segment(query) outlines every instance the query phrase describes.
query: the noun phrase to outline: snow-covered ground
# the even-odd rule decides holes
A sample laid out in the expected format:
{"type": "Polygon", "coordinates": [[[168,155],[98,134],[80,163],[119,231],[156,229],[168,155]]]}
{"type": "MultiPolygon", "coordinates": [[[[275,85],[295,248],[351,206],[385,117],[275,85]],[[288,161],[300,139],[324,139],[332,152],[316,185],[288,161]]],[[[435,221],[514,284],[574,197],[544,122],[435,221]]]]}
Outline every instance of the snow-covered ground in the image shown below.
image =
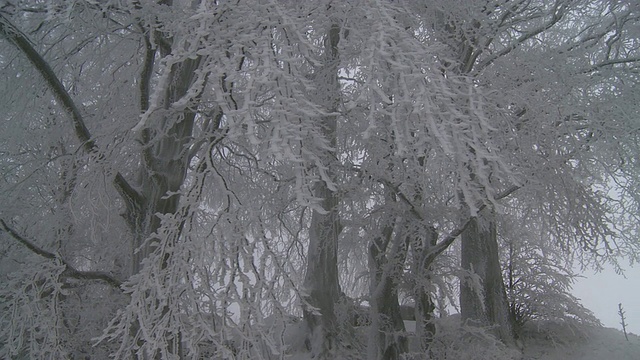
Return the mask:
{"type": "Polygon", "coordinates": [[[613,328],[595,327],[585,327],[575,328],[553,324],[544,324],[540,325],[532,324],[528,328],[523,338],[524,346],[524,353],[523,360],[537,359],[542,360],[640,360],[640,337],[633,334],[628,334],[629,341],[626,340],[622,331],[613,328]]]}
{"type": "MultiPolygon", "coordinates": [[[[477,332],[461,326],[457,314],[444,319],[438,319],[440,334],[435,344],[433,360],[445,359],[466,360],[640,360],[640,336],[628,334],[629,340],[626,340],[623,332],[618,329],[580,325],[567,325],[566,323],[532,322],[526,325],[521,338],[522,351],[507,349],[498,345],[490,338],[484,337],[482,331],[477,332]]],[[[291,354],[293,360],[308,360],[310,355],[303,350],[304,329],[296,328],[290,335],[290,345],[298,350],[291,354]],[[292,341],[295,336],[298,341],[292,341]]],[[[416,348],[415,339],[410,339],[410,347],[413,352],[408,358],[413,359],[422,359],[416,348]]],[[[361,349],[362,354],[345,354],[337,358],[366,359],[365,349],[361,349]]],[[[414,321],[405,321],[407,332],[412,333],[415,328],[414,321]]],[[[359,336],[365,336],[366,332],[362,332],[359,336]]]]}

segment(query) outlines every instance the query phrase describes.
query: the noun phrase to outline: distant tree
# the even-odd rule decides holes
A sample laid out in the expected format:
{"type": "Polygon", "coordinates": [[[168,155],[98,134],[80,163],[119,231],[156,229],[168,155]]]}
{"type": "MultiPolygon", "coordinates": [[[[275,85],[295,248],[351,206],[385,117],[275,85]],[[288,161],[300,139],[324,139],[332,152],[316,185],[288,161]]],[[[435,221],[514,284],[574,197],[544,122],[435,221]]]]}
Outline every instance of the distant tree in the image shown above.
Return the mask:
{"type": "Polygon", "coordinates": [[[619,303],[618,306],[618,313],[620,317],[621,321],[620,322],[626,340],[629,341],[626,329],[627,325],[626,320],[625,313],[622,306],[622,303],[619,303]]]}

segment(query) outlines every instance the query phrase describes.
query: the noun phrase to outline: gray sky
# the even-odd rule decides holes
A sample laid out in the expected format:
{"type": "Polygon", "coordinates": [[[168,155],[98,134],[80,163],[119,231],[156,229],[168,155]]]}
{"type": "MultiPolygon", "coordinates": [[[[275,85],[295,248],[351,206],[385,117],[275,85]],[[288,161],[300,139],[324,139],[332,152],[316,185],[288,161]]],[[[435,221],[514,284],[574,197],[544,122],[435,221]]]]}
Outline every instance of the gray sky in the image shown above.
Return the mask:
{"type": "MultiPolygon", "coordinates": [[[[604,271],[596,274],[592,272],[586,272],[582,274],[587,278],[579,279],[574,286],[573,294],[582,300],[582,304],[594,312],[594,313],[603,323],[605,327],[609,327],[621,329],[620,320],[618,313],[618,304],[621,303],[626,314],[627,332],[631,332],[640,336],[640,268],[637,264],[634,269],[626,266],[625,277],[616,274],[611,267],[606,267],[604,271]]],[[[621,261],[621,266],[625,263],[621,261]]]]}

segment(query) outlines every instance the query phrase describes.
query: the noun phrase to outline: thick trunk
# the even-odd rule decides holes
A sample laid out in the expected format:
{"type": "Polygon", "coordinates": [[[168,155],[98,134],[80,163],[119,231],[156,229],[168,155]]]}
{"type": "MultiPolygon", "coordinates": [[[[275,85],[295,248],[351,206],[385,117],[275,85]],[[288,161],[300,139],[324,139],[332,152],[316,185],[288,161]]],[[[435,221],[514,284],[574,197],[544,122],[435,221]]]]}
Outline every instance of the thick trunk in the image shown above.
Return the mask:
{"type": "MultiPolygon", "coordinates": [[[[161,241],[160,236],[162,223],[161,216],[175,214],[178,209],[180,198],[179,192],[185,180],[189,158],[188,153],[188,144],[191,138],[196,114],[188,108],[181,110],[170,110],[171,104],[184,96],[192,83],[199,63],[199,59],[189,59],[172,67],[170,75],[171,81],[165,92],[163,114],[153,122],[154,127],[143,129],[141,139],[143,145],[141,166],[138,171],[137,177],[138,199],[127,207],[126,220],[133,234],[132,245],[132,258],[131,273],[136,274],[142,270],[144,260],[155,251],[161,241]]],[[[182,359],[181,333],[172,332],[165,335],[169,339],[167,351],[182,359]]],[[[167,252],[156,266],[160,269],[168,269],[172,260],[167,252]]],[[[162,314],[167,314],[171,309],[172,304],[164,304],[162,314]]],[[[154,354],[148,354],[146,358],[159,358],[163,355],[158,351],[154,354]]],[[[133,333],[140,331],[135,324],[132,328],[133,333]]],[[[143,111],[147,104],[144,98],[141,105],[143,111]]],[[[173,241],[178,241],[179,235],[173,237],[173,241]]]]}
{"type": "Polygon", "coordinates": [[[462,320],[481,326],[488,326],[493,327],[493,333],[507,345],[511,346],[515,344],[513,328],[498,255],[498,247],[495,221],[490,218],[494,215],[483,211],[478,218],[473,219],[462,235],[462,252],[461,256],[462,268],[478,276],[480,281],[480,289],[471,285],[469,281],[461,281],[461,290],[460,301],[462,320]]]}
{"type": "MultiPolygon", "coordinates": [[[[333,352],[337,344],[336,339],[339,329],[335,313],[335,306],[340,298],[340,289],[338,276],[337,255],[338,238],[341,230],[338,208],[339,198],[326,181],[334,181],[332,164],[335,160],[334,150],[336,145],[337,116],[328,114],[320,119],[321,133],[332,149],[322,149],[321,157],[327,168],[326,174],[330,178],[319,180],[314,186],[314,196],[321,200],[322,212],[314,210],[311,221],[307,266],[304,284],[306,305],[303,310],[304,318],[309,329],[307,343],[314,359],[334,358],[333,352]]],[[[324,64],[314,75],[317,91],[316,95],[320,104],[329,113],[335,113],[339,104],[340,94],[338,80],[338,45],[340,37],[340,28],[334,24],[329,30],[325,40],[324,64]]]]}
{"type": "MultiPolygon", "coordinates": [[[[182,112],[166,115],[168,116],[159,120],[160,126],[156,131],[159,135],[154,136],[149,129],[143,130],[142,141],[144,146],[143,153],[143,165],[138,172],[138,180],[142,204],[137,213],[130,212],[128,217],[130,226],[134,233],[134,253],[132,265],[133,274],[140,272],[143,260],[154,250],[158,240],[154,238],[149,239],[161,227],[161,221],[157,214],[173,214],[177,209],[180,197],[178,193],[185,179],[188,162],[187,149],[187,144],[191,139],[195,115],[193,111],[186,109],[182,112]]],[[[165,108],[169,108],[170,104],[184,96],[192,82],[199,60],[195,59],[174,65],[170,75],[172,81],[165,94],[165,108]]],[[[165,268],[167,259],[163,259],[165,268]]]]}
{"type": "Polygon", "coordinates": [[[340,231],[338,214],[336,208],[338,200],[324,183],[318,183],[315,188],[316,196],[323,195],[322,207],[328,212],[324,215],[314,210],[311,223],[307,270],[305,280],[306,301],[311,307],[304,307],[304,317],[310,332],[308,345],[312,352],[314,358],[325,358],[331,356],[331,351],[335,346],[338,329],[337,320],[335,314],[335,305],[339,300],[341,291],[339,286],[337,262],[337,242],[340,231]]]}

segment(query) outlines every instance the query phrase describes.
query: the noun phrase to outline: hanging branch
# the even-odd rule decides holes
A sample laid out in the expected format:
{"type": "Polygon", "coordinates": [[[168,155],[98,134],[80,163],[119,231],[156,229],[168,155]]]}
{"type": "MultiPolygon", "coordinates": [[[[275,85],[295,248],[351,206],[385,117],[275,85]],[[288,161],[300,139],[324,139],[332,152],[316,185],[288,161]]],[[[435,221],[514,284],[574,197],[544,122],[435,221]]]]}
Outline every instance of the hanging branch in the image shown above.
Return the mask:
{"type": "Polygon", "coordinates": [[[109,274],[104,272],[88,271],[82,271],[78,270],[70,264],[58,254],[52,253],[41,248],[32,242],[28,240],[6,224],[3,219],[0,219],[0,230],[5,232],[14,239],[34,253],[47,259],[54,260],[59,260],[64,265],[66,269],[63,273],[64,276],[84,280],[96,280],[105,282],[116,289],[120,289],[122,282],[109,274]]]}

